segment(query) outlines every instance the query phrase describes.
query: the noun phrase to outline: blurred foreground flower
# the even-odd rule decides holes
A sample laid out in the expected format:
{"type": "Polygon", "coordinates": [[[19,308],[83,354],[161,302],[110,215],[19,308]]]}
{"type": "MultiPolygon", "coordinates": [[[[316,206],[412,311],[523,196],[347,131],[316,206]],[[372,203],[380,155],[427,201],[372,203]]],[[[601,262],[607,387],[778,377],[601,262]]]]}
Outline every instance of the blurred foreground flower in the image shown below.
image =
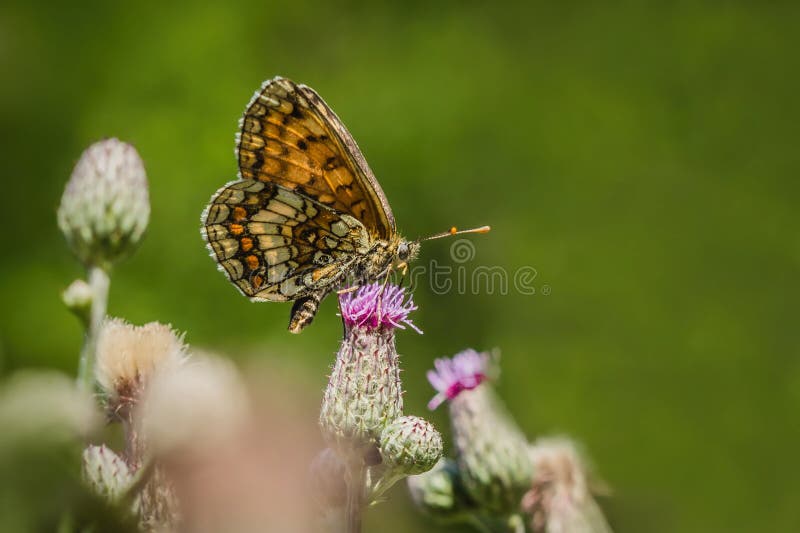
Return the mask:
{"type": "Polygon", "coordinates": [[[525,512],[531,516],[531,529],[536,533],[567,533],[574,532],[597,533],[610,533],[611,531],[600,509],[591,495],[587,480],[587,468],[574,443],[565,438],[543,438],[536,441],[530,449],[530,454],[535,470],[532,487],[523,498],[522,505],[525,512]]]}
{"type": "Polygon", "coordinates": [[[51,371],[23,371],[0,381],[0,500],[3,510],[0,514],[0,531],[11,533],[35,531],[64,531],[64,516],[70,516],[71,531],[106,531],[131,532],[133,524],[121,513],[117,513],[84,487],[80,474],[81,451],[86,440],[97,436],[102,425],[102,417],[91,395],[78,390],[70,377],[51,371]]]}
{"type": "Polygon", "coordinates": [[[136,517],[141,531],[190,531],[194,533],[216,533],[222,531],[318,531],[311,526],[312,490],[303,474],[320,439],[311,421],[316,406],[301,400],[314,395],[311,390],[304,394],[297,379],[276,376],[274,370],[248,369],[246,380],[232,363],[220,357],[195,353],[181,364],[144,374],[139,401],[130,405],[131,427],[136,428],[139,459],[131,466],[124,452],[117,455],[107,446],[91,445],[84,450],[83,476],[88,486],[111,505],[136,517]]]}
{"type": "MultiPolygon", "coordinates": [[[[291,414],[277,416],[276,412],[294,413],[295,409],[285,401],[287,391],[260,404],[266,419],[262,421],[251,407],[250,388],[232,363],[217,356],[195,353],[191,355],[180,334],[161,324],[133,326],[115,318],[105,322],[99,345],[98,383],[102,383],[109,416],[123,423],[126,447],[119,457],[105,446],[89,446],[84,453],[84,475],[93,490],[110,501],[119,501],[133,508],[143,531],[300,531],[310,500],[301,474],[311,452],[294,457],[314,439],[299,437],[291,414]]],[[[281,388],[271,381],[259,381],[258,386],[277,391],[281,388]]]]}
{"type": "Polygon", "coordinates": [[[89,446],[84,453],[84,476],[95,492],[113,502],[134,485],[141,484],[136,507],[142,527],[148,530],[171,528],[179,521],[178,506],[170,484],[153,460],[152,438],[139,417],[146,399],[160,380],[176,375],[188,359],[188,347],[184,344],[182,335],[165,325],[154,322],[137,327],[117,318],[109,318],[103,324],[97,339],[96,381],[100,385],[109,420],[122,422],[125,439],[125,448],[120,458],[107,447],[89,446]]]}
{"type": "MultiPolygon", "coordinates": [[[[358,531],[362,511],[365,506],[378,500],[383,493],[397,481],[410,474],[426,471],[434,465],[442,453],[442,438],[432,425],[420,418],[403,416],[402,384],[400,378],[399,356],[395,345],[395,330],[407,326],[419,332],[408,316],[416,307],[400,286],[375,283],[340,295],[340,306],[345,332],[324,396],[320,416],[322,434],[343,465],[347,496],[343,513],[348,531],[358,531]]],[[[329,508],[324,513],[332,514],[329,508]]]]}
{"type": "Polygon", "coordinates": [[[145,387],[157,372],[173,372],[187,359],[188,349],[183,342],[183,336],[166,325],[154,322],[139,326],[132,325],[119,318],[109,318],[103,324],[98,337],[97,346],[97,363],[95,368],[96,380],[102,391],[110,417],[130,422],[132,408],[141,400],[145,387]]]}
{"type": "Polygon", "coordinates": [[[153,454],[162,457],[175,453],[184,453],[188,449],[200,452],[207,448],[212,451],[220,440],[224,440],[240,431],[246,422],[249,412],[246,388],[233,364],[223,358],[208,355],[193,357],[180,367],[171,372],[162,372],[153,379],[142,407],[138,412],[139,424],[153,454]]]}
{"type": "MultiPolygon", "coordinates": [[[[243,376],[228,360],[210,355],[195,355],[175,372],[158,374],[149,387],[138,415],[154,464],[156,486],[167,486],[179,510],[179,530],[195,533],[217,533],[223,531],[310,531],[312,497],[304,473],[313,456],[312,447],[318,442],[308,421],[313,419],[313,404],[304,404],[301,386],[293,378],[277,377],[273,369],[250,368],[243,376]]],[[[146,514],[148,500],[156,504],[162,496],[144,491],[142,503],[146,514]]]]}
{"type": "Polygon", "coordinates": [[[46,373],[23,372],[14,375],[7,380],[0,391],[0,453],[5,446],[40,444],[45,445],[49,442],[69,442],[86,438],[99,427],[101,419],[91,396],[76,389],[70,379],[56,372],[46,373]]]}

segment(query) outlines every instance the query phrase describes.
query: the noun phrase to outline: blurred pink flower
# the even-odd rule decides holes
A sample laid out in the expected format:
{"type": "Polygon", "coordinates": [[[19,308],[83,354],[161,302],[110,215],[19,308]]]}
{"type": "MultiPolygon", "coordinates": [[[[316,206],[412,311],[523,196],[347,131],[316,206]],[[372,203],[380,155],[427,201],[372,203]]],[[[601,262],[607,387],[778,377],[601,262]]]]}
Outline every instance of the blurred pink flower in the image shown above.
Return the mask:
{"type": "Polygon", "coordinates": [[[430,383],[438,392],[427,405],[429,409],[434,410],[446,400],[451,400],[464,390],[474,389],[488,378],[490,355],[485,352],[478,352],[472,349],[467,349],[450,358],[441,358],[434,360],[435,370],[428,370],[427,377],[430,383]]]}

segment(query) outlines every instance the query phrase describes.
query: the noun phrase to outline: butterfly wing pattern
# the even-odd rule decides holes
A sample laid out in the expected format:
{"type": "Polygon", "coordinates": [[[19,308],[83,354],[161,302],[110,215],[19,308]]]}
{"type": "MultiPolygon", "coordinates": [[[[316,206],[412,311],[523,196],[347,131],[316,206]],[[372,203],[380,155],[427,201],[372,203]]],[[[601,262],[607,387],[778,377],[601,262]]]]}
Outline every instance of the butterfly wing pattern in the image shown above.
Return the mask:
{"type": "Polygon", "coordinates": [[[296,191],[336,210],[350,215],[363,222],[373,237],[388,239],[396,232],[393,215],[383,192],[354,140],[341,121],[314,90],[304,85],[297,85],[285,78],[276,78],[265,83],[248,106],[241,123],[241,131],[237,144],[237,150],[241,177],[273,182],[296,191]]]}
{"type": "Polygon", "coordinates": [[[236,150],[239,164],[239,179],[229,183],[215,193],[202,216],[202,233],[220,268],[244,295],[255,301],[294,301],[289,330],[297,333],[312,321],[321,300],[347,276],[372,277],[391,262],[398,239],[392,213],[384,194],[354,140],[336,115],[312,89],[279,77],[266,82],[250,102],[241,121],[236,150]]]}

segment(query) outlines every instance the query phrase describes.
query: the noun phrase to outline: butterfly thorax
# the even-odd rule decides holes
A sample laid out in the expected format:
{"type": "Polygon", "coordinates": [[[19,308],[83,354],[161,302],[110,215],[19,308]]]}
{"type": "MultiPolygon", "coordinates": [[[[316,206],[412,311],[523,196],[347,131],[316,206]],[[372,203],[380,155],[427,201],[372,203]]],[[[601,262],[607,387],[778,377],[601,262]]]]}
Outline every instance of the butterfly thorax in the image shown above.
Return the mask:
{"type": "Polygon", "coordinates": [[[353,284],[360,284],[367,283],[385,278],[392,270],[414,260],[418,253],[419,243],[405,240],[397,234],[389,240],[379,239],[374,240],[368,250],[364,255],[354,271],[355,279],[349,281],[353,284]]]}

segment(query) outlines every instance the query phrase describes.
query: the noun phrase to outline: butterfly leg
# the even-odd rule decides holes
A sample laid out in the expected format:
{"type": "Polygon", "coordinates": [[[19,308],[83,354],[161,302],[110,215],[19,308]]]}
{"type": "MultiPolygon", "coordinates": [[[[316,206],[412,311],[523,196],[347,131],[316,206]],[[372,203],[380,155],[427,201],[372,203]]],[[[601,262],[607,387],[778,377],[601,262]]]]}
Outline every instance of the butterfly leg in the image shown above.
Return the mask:
{"type": "Polygon", "coordinates": [[[404,261],[397,265],[396,269],[401,272],[402,272],[402,276],[405,277],[408,273],[408,263],[404,261]]]}
{"type": "Polygon", "coordinates": [[[378,306],[377,311],[380,316],[381,311],[382,297],[385,290],[390,281],[392,272],[396,269],[403,271],[403,277],[407,269],[407,264],[408,263],[404,262],[395,267],[391,262],[382,275],[385,275],[381,288],[378,299],[378,306]]]}
{"type": "MultiPolygon", "coordinates": [[[[405,285],[406,280],[412,279],[413,284],[413,279],[409,275],[409,268],[407,262],[404,262],[398,265],[398,270],[401,271],[401,276],[400,280],[398,284],[401,287],[405,285]]],[[[409,290],[414,289],[410,285],[409,290]]]]}
{"type": "Polygon", "coordinates": [[[312,322],[317,312],[322,299],[326,296],[329,291],[325,290],[312,293],[308,296],[296,300],[292,308],[288,330],[295,334],[299,333],[312,322]]]}
{"type": "Polygon", "coordinates": [[[358,285],[354,285],[344,289],[337,290],[337,295],[340,295],[350,293],[355,291],[359,289],[361,287],[358,285]]]}

